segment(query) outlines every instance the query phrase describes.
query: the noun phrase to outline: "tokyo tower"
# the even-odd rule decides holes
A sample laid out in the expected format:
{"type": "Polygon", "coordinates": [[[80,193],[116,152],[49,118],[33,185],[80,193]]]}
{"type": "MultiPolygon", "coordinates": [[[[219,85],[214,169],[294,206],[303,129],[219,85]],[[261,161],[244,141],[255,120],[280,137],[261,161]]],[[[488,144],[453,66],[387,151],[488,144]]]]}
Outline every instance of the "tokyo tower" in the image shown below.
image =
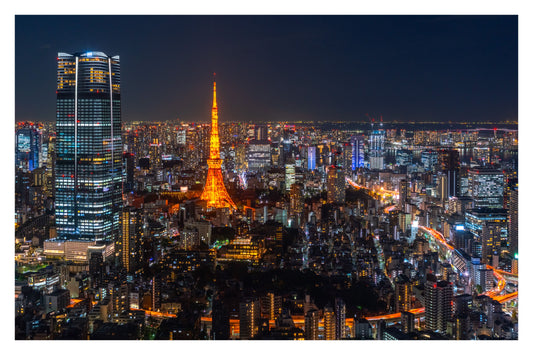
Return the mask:
{"type": "Polygon", "coordinates": [[[203,200],[207,201],[207,208],[221,208],[230,207],[236,210],[236,206],[229,195],[224,185],[221,167],[222,161],[220,158],[220,145],[218,123],[218,113],[216,97],[216,80],[213,81],[213,95],[212,118],[210,141],[210,155],[207,161],[209,167],[205,184],[204,189],[200,198],[203,200]]]}

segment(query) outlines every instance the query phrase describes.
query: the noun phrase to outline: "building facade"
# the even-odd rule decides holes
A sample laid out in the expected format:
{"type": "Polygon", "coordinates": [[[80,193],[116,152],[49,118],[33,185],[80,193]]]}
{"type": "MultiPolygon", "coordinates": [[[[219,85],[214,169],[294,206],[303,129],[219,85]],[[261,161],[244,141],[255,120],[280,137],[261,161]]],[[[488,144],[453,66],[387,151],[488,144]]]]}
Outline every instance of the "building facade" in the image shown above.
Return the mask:
{"type": "Polygon", "coordinates": [[[55,204],[57,232],[58,239],[113,242],[119,234],[119,217],[122,206],[122,156],[120,78],[120,61],[119,56],[110,57],[101,52],[86,52],[75,54],[59,53],[57,60],[57,92],[56,151],[55,204]]]}

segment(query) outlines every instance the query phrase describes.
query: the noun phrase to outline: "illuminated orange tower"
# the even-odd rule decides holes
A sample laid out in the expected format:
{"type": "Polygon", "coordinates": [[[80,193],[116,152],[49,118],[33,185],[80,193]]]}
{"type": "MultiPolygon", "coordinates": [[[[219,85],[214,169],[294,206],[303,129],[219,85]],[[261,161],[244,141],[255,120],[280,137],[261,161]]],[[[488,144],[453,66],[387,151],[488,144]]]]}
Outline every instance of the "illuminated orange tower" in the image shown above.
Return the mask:
{"type": "Polygon", "coordinates": [[[205,185],[200,199],[207,201],[207,208],[219,208],[230,207],[236,210],[236,206],[229,195],[224,185],[221,167],[222,161],[220,158],[220,145],[218,123],[218,111],[216,97],[216,80],[214,80],[213,87],[212,125],[211,127],[210,146],[210,155],[207,161],[209,167],[205,185]]]}

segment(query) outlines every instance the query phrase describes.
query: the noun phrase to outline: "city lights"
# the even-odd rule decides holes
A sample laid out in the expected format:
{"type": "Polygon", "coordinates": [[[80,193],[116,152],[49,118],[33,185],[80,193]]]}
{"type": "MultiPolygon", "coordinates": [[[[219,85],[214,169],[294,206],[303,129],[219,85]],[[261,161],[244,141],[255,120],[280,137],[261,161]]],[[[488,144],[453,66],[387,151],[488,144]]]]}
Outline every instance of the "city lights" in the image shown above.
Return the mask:
{"type": "MultiPolygon", "coordinates": [[[[267,16],[251,26],[248,16],[192,16],[183,22],[175,16],[120,18],[109,15],[100,24],[116,18],[120,25],[153,41],[150,55],[130,56],[137,48],[121,37],[104,45],[122,55],[108,55],[95,48],[69,54],[55,51],[39,61],[53,64],[31,82],[57,74],[30,121],[20,114],[34,105],[17,106],[15,129],[15,335],[16,340],[511,340],[519,339],[518,147],[517,98],[509,72],[517,70],[514,49],[516,16],[433,17],[343,16],[267,16]],[[357,28],[370,20],[388,30],[391,44],[357,28]],[[413,29],[427,45],[423,52],[397,34],[413,29]],[[405,55],[371,57],[376,48],[367,43],[380,43],[387,51],[405,47],[405,55]],[[195,31],[215,29],[221,40],[203,39],[195,31]],[[501,86],[513,98],[487,96],[485,86],[498,93],[501,86]],[[171,34],[179,54],[160,30],[155,19],[171,34]],[[485,42],[496,43],[495,31],[506,47],[485,48],[485,42]],[[211,70],[210,65],[219,68],[219,97],[211,70]],[[438,49],[425,32],[444,37],[438,49]],[[485,82],[489,70],[503,82],[485,82]],[[462,47],[466,53],[459,58],[446,55],[462,47]],[[216,55],[205,56],[204,48],[216,49],[216,55]],[[55,90],[55,111],[44,113],[47,106],[54,103],[55,90]],[[465,72],[484,79],[475,82],[465,72]],[[499,97],[484,103],[479,97],[499,97]],[[478,17],[491,24],[480,26],[478,17]],[[505,76],[497,70],[506,65],[505,76]]],[[[33,35],[16,45],[23,49],[34,35],[33,16],[19,15],[17,31],[33,35]]],[[[22,82],[16,86],[29,98],[34,90],[22,82]]],[[[83,39],[91,23],[72,31],[83,39]]],[[[58,25],[45,19],[43,33],[58,25]]]]}

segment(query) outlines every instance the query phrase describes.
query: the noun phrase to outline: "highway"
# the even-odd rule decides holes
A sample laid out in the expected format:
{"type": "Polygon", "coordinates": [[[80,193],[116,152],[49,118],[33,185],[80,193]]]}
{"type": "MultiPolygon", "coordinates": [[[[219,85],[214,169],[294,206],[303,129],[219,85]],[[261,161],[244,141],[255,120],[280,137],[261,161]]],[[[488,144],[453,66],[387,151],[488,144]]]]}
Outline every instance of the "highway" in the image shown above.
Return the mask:
{"type": "MultiPolygon", "coordinates": [[[[492,269],[495,277],[498,281],[496,287],[491,290],[485,292],[482,294],[492,298],[500,302],[505,302],[512,299],[516,299],[518,295],[517,292],[510,294],[509,295],[515,295],[507,297],[508,295],[501,296],[497,296],[504,291],[507,282],[507,278],[511,278],[516,282],[518,275],[516,274],[510,273],[503,270],[497,269],[489,265],[486,265],[487,268],[492,269]]],[[[418,227],[431,235],[437,240],[439,245],[444,245],[450,252],[454,250],[454,247],[446,241],[443,235],[439,232],[433,229],[422,226],[418,227]]]]}
{"type": "Polygon", "coordinates": [[[398,192],[391,190],[384,189],[383,187],[371,189],[362,185],[360,185],[356,183],[351,179],[347,177],[345,178],[349,185],[356,189],[363,189],[371,193],[378,195],[383,198],[391,197],[397,199],[398,199],[399,195],[398,192]]]}

